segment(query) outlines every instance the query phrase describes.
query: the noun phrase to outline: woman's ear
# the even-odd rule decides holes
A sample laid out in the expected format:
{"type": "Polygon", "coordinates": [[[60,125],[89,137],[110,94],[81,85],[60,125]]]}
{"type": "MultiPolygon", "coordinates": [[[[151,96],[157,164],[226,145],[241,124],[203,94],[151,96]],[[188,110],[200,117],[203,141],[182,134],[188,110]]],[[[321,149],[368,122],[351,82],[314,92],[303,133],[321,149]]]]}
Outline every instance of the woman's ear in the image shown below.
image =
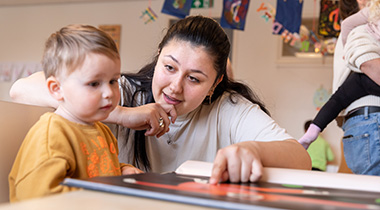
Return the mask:
{"type": "Polygon", "coordinates": [[[215,85],[215,87],[223,80],[224,76],[223,74],[218,80],[215,85]]]}
{"type": "Polygon", "coordinates": [[[211,96],[212,96],[215,89],[219,83],[223,80],[224,76],[223,74],[216,82],[209,91],[208,95],[211,96]]]}
{"type": "Polygon", "coordinates": [[[58,101],[62,101],[64,98],[63,92],[62,90],[59,82],[55,76],[49,76],[51,77],[47,78],[46,83],[50,94],[58,101]]]}

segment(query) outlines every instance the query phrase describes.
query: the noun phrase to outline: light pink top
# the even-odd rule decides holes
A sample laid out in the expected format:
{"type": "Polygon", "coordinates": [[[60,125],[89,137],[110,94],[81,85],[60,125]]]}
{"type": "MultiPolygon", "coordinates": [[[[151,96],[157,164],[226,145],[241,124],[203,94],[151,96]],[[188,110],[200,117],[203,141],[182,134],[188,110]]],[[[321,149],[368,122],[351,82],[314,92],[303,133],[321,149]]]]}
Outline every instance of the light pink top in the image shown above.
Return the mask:
{"type": "Polygon", "coordinates": [[[366,7],[361,10],[355,14],[350,16],[344,20],[342,21],[341,28],[342,39],[343,45],[345,45],[347,40],[348,35],[352,30],[354,28],[360,25],[367,24],[366,29],[376,40],[380,41],[380,20],[375,22],[368,22],[369,13],[369,9],[370,8],[366,7]]]}

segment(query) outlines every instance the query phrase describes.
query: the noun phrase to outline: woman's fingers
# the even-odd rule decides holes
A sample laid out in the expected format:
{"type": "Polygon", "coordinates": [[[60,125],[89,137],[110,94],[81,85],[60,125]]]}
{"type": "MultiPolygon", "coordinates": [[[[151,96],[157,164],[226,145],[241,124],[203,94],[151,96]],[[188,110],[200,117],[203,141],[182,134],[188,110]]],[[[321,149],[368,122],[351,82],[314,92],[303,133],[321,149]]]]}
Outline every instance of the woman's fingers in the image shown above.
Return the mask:
{"type": "Polygon", "coordinates": [[[247,181],[255,182],[259,180],[262,175],[263,167],[260,159],[255,152],[236,144],[227,147],[223,149],[219,150],[214,161],[212,172],[209,182],[211,184],[218,184],[216,183],[229,180],[231,182],[249,182],[247,181]]]}
{"type": "Polygon", "coordinates": [[[168,116],[170,116],[170,119],[171,123],[174,123],[177,117],[177,113],[175,107],[173,105],[165,104],[160,104],[163,109],[168,116]]]}
{"type": "Polygon", "coordinates": [[[261,177],[262,176],[263,168],[261,161],[258,160],[258,159],[254,159],[256,160],[253,160],[252,164],[250,165],[252,165],[251,172],[249,177],[249,181],[254,182],[258,181],[261,177]]]}
{"type": "Polygon", "coordinates": [[[212,170],[211,176],[209,180],[209,183],[212,184],[216,184],[220,182],[221,181],[226,181],[230,178],[228,177],[227,164],[227,160],[224,154],[219,154],[224,152],[222,151],[224,150],[219,150],[215,158],[212,170]]]}
{"type": "Polygon", "coordinates": [[[151,117],[149,125],[150,125],[150,130],[149,128],[145,134],[145,135],[150,136],[155,136],[158,138],[165,134],[165,133],[169,131],[169,126],[171,122],[175,122],[177,115],[175,108],[173,105],[163,105],[156,103],[152,104],[150,104],[152,109],[153,116],[151,117]]]}

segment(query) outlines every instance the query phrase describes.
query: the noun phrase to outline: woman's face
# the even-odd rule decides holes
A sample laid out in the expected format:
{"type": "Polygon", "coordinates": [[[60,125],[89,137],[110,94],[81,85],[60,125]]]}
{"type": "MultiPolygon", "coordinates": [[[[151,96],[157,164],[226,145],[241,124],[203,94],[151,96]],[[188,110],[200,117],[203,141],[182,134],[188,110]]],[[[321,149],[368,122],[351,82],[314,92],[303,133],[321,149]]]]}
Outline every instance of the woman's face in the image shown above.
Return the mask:
{"type": "Polygon", "coordinates": [[[161,50],[155,69],[152,85],[153,96],[156,102],[162,104],[170,104],[175,106],[178,115],[186,114],[197,108],[209,94],[217,75],[217,73],[213,65],[213,60],[211,56],[207,54],[203,47],[195,46],[189,42],[173,39],[161,50]]]}

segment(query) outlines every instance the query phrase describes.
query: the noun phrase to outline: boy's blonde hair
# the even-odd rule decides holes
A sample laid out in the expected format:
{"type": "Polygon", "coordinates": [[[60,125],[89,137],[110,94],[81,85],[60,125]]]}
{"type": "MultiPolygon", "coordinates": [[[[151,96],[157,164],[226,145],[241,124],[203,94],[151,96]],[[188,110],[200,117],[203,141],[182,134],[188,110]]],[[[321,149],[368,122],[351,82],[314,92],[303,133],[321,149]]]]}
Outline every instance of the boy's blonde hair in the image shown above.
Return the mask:
{"type": "Polygon", "coordinates": [[[369,6],[369,21],[372,22],[378,22],[376,21],[380,20],[380,0],[371,0],[369,3],[368,8],[369,6]]]}
{"type": "Polygon", "coordinates": [[[46,78],[58,75],[62,73],[68,74],[72,73],[73,70],[82,65],[88,53],[95,53],[104,55],[113,60],[120,60],[120,56],[116,45],[112,38],[105,32],[90,25],[85,25],[75,24],[73,25],[69,25],[52,34],[45,43],[45,48],[42,61],[42,65],[46,78]],[[68,72],[61,72],[66,68],[68,72]]]}

